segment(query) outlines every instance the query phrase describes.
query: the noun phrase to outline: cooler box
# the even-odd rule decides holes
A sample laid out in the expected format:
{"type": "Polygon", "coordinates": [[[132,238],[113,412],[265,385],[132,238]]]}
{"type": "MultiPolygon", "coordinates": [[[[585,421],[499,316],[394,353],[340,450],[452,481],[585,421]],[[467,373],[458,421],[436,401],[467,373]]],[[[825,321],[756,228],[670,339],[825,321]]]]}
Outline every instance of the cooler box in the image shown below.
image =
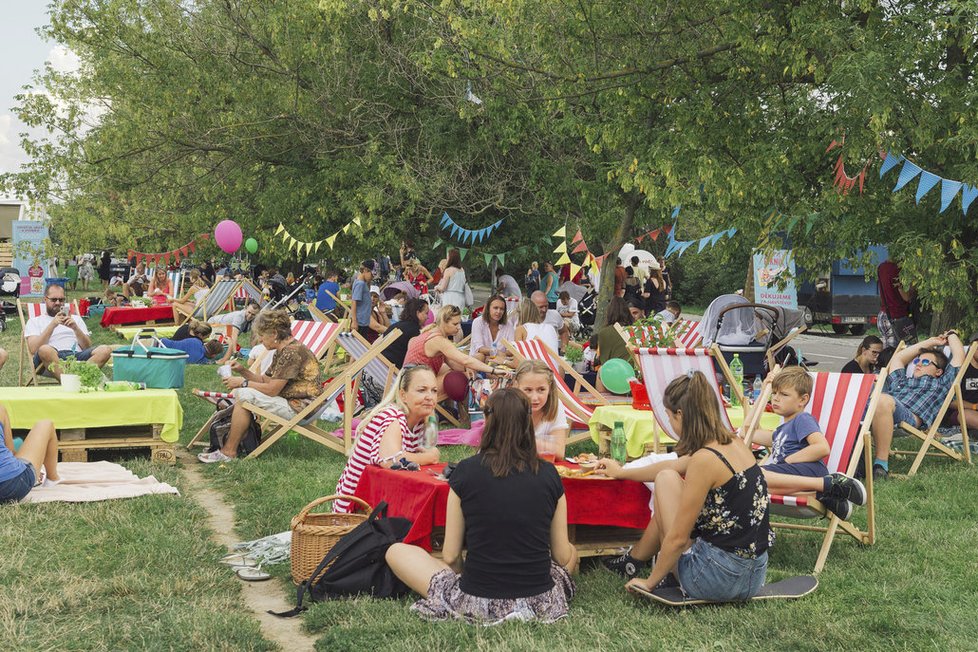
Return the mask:
{"type": "Polygon", "coordinates": [[[170,389],[182,388],[184,384],[184,373],[189,355],[183,351],[164,347],[152,329],[146,329],[137,334],[131,345],[117,349],[112,352],[113,364],[113,381],[129,381],[143,383],[149,388],[170,389]]]}

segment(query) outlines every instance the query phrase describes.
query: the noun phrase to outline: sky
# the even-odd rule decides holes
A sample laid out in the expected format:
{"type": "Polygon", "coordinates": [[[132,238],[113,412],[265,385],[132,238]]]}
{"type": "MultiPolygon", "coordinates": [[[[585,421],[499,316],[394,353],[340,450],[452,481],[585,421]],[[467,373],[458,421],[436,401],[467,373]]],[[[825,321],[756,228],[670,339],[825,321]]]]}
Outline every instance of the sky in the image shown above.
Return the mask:
{"type": "Polygon", "coordinates": [[[47,0],[0,0],[0,39],[3,55],[0,59],[0,172],[14,172],[28,159],[20,146],[20,134],[26,128],[16,117],[13,108],[17,103],[15,96],[22,92],[23,86],[31,82],[35,71],[43,69],[45,61],[51,61],[56,68],[64,69],[74,65],[74,56],[54,43],[45,41],[37,34],[37,28],[47,24],[47,0]]]}

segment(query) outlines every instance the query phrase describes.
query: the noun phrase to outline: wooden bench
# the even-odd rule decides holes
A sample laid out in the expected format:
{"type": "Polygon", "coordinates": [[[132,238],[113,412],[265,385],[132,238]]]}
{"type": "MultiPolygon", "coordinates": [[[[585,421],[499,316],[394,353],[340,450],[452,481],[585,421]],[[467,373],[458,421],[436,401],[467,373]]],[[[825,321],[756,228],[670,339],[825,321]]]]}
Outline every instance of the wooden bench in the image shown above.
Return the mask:
{"type": "Polygon", "coordinates": [[[147,425],[58,429],[60,460],[67,462],[87,462],[89,450],[148,448],[153,463],[159,463],[172,465],[176,462],[174,444],[163,442],[160,437],[162,424],[149,424],[147,425]]]}

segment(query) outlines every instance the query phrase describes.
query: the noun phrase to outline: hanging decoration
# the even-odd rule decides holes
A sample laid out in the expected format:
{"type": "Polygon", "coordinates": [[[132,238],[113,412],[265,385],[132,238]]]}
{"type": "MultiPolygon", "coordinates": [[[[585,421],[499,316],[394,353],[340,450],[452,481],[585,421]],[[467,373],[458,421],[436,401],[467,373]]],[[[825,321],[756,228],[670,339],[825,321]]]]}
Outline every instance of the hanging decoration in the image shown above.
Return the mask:
{"type": "Polygon", "coordinates": [[[140,252],[130,249],[127,252],[127,260],[131,260],[135,259],[135,264],[145,261],[152,264],[158,264],[161,260],[167,265],[172,257],[178,264],[182,256],[186,257],[191,253],[195,253],[197,241],[210,239],[211,234],[205,233],[199,235],[184,246],[166,252],[154,253],[148,253],[140,252]]]}
{"type": "MultiPolygon", "coordinates": [[[[847,195],[858,181],[859,187],[859,194],[863,193],[866,175],[872,161],[868,160],[859,173],[855,176],[849,176],[845,170],[844,157],[844,153],[840,152],[839,156],[834,165],[835,176],[833,181],[833,185],[841,195],[847,195]]],[[[836,148],[840,148],[844,145],[845,139],[844,136],[840,142],[833,139],[826,150],[826,154],[836,148]]]]}
{"type": "Polygon", "coordinates": [[[879,174],[881,179],[888,172],[903,163],[893,192],[897,192],[912,181],[918,178],[918,183],[915,195],[916,204],[936,186],[941,185],[941,207],[939,212],[943,213],[950,205],[960,192],[962,211],[966,216],[971,205],[978,196],[978,187],[959,181],[944,178],[920,167],[902,155],[896,155],[891,151],[883,155],[883,161],[879,174]]]}
{"type": "MultiPolygon", "coordinates": [[[[679,257],[688,249],[695,244],[698,244],[697,252],[702,252],[704,248],[708,246],[713,247],[720,239],[727,238],[731,238],[738,230],[734,227],[705,236],[697,240],[685,241],[676,240],[674,236],[676,223],[674,222],[673,226],[666,232],[668,236],[668,245],[664,255],[667,257],[674,253],[679,257]]],[[[678,216],[680,207],[675,207],[672,214],[675,220],[678,216]]]]}
{"type": "Polygon", "coordinates": [[[281,234],[282,239],[289,251],[295,250],[298,255],[309,256],[314,250],[317,254],[324,243],[332,250],[336,240],[340,233],[348,233],[351,227],[355,225],[359,228],[362,228],[359,216],[355,217],[349,222],[331,235],[316,241],[301,241],[292,236],[286,228],[280,223],[274,233],[277,236],[281,234]]]}
{"type": "Polygon", "coordinates": [[[481,229],[466,229],[457,224],[446,211],[439,222],[443,230],[449,230],[452,238],[458,237],[459,242],[472,244],[486,240],[503,222],[506,218],[501,218],[496,222],[481,229]]]}

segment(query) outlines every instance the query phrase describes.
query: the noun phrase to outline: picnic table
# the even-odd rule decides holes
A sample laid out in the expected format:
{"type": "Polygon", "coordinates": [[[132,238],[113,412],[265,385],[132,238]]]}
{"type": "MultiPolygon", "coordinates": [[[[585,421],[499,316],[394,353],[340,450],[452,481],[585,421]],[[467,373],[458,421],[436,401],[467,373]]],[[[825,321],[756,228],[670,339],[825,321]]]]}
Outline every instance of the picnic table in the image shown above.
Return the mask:
{"type": "MultiPolygon", "coordinates": [[[[649,503],[651,494],[643,483],[621,480],[582,478],[562,478],[568,509],[569,534],[582,556],[605,555],[638,539],[650,519],[649,503]]],[[[431,551],[440,547],[439,537],[445,524],[449,489],[448,482],[434,477],[446,465],[437,464],[423,467],[418,472],[396,471],[373,465],[365,467],[355,494],[373,507],[386,500],[389,515],[408,518],[414,523],[403,541],[431,551]]],[[[559,462],[566,467],[578,468],[570,462],[559,462]]]]}
{"type": "Polygon", "coordinates": [[[114,326],[130,324],[140,324],[144,323],[150,325],[154,324],[158,321],[174,321],[173,310],[170,305],[163,304],[146,307],[112,307],[105,310],[101,319],[101,326],[108,328],[114,326]]]}

